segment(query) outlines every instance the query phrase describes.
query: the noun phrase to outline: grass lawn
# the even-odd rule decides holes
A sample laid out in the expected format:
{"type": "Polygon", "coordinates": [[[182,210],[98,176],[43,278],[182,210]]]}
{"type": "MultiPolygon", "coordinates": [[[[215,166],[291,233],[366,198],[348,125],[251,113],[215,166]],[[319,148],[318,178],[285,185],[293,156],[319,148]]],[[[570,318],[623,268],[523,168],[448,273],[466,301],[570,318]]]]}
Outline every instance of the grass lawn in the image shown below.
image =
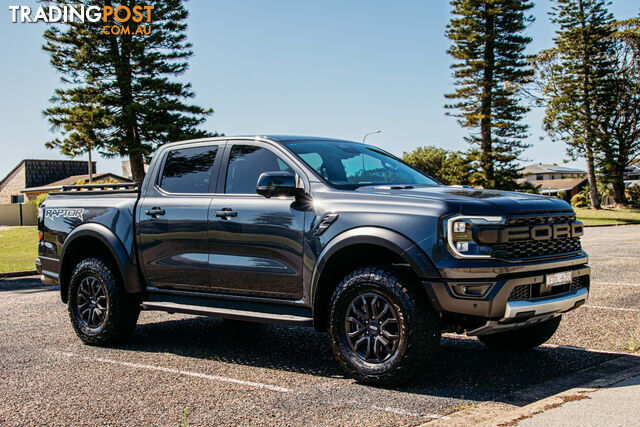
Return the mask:
{"type": "Polygon", "coordinates": [[[0,273],[5,272],[15,271],[34,270],[37,256],[38,236],[36,227],[2,227],[0,230],[0,273]]]}
{"type": "Polygon", "coordinates": [[[575,208],[578,220],[583,222],[585,226],[596,225],[619,224],[640,224],[640,209],[619,209],[609,208],[598,210],[579,208],[575,208]]]}

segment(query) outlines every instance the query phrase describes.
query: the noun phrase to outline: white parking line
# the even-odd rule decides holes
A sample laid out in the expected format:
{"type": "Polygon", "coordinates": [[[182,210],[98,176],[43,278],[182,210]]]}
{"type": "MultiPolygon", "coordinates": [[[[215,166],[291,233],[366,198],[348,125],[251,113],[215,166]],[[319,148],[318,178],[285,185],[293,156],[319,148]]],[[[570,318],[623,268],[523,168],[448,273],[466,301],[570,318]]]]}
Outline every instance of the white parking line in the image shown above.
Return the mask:
{"type": "MultiPolygon", "coordinates": [[[[284,393],[301,393],[298,391],[283,387],[267,384],[236,379],[214,375],[157,366],[116,360],[97,357],[90,357],[68,352],[51,351],[51,353],[56,355],[88,361],[105,363],[133,368],[164,372],[181,375],[236,384],[284,393]]],[[[372,406],[373,408],[379,410],[405,416],[448,420],[448,416],[433,414],[420,414],[397,408],[372,406]]]]}
{"type": "Polygon", "coordinates": [[[94,361],[129,367],[133,368],[150,370],[170,373],[205,379],[242,385],[250,387],[260,388],[283,393],[294,393],[295,391],[287,388],[266,384],[213,375],[156,366],[129,362],[119,361],[110,359],[89,357],[67,352],[54,352],[52,353],[72,358],[77,358],[88,361],[94,361]]]}
{"type": "Polygon", "coordinates": [[[596,282],[592,282],[592,285],[614,286],[625,286],[636,287],[640,287],[640,283],[614,283],[596,282]]]}
{"type": "Polygon", "coordinates": [[[393,413],[397,415],[409,416],[414,417],[424,417],[434,419],[440,419],[447,420],[451,418],[443,415],[431,414],[421,414],[408,411],[400,409],[389,407],[383,407],[372,405],[372,408],[382,411],[393,413]]]}
{"type": "Polygon", "coordinates": [[[640,312],[640,309],[628,308],[608,307],[608,306],[588,305],[583,306],[587,308],[599,309],[615,311],[634,312],[640,312]]]}

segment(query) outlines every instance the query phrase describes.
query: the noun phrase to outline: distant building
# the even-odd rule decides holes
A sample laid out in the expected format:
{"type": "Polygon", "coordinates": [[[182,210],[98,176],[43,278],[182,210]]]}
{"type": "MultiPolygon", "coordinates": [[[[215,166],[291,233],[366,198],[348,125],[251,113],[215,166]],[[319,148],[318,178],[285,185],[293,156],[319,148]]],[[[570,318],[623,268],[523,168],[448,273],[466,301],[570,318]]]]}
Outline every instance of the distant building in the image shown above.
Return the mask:
{"type": "Polygon", "coordinates": [[[540,194],[550,196],[558,196],[561,191],[565,194],[565,199],[568,200],[582,189],[587,183],[586,172],[582,170],[574,168],[570,168],[553,164],[532,164],[524,167],[521,171],[523,175],[523,181],[527,181],[539,189],[540,194]]]}
{"type": "MultiPolygon", "coordinates": [[[[52,183],[47,184],[43,186],[26,188],[20,191],[24,196],[25,201],[36,199],[41,194],[61,191],[63,186],[89,183],[89,174],[84,174],[82,175],[74,175],[52,183]]],[[[93,174],[93,181],[115,181],[119,183],[126,183],[131,182],[130,180],[121,176],[110,173],[105,173],[101,174],[93,174]]]]}
{"type": "MultiPolygon", "coordinates": [[[[89,164],[87,161],[65,160],[50,160],[24,159],[6,175],[0,182],[0,204],[22,203],[28,200],[20,191],[26,188],[42,186],[75,175],[87,174],[89,164]]],[[[92,168],[94,174],[96,170],[96,165],[93,161],[92,168]]]]}
{"type": "Polygon", "coordinates": [[[627,166],[624,176],[625,187],[630,188],[636,186],[640,187],[640,165],[632,165],[628,167],[627,166]]]}
{"type": "Polygon", "coordinates": [[[624,180],[627,181],[635,181],[640,180],[640,165],[631,165],[626,168],[624,175],[624,180]]]}
{"type": "MultiPolygon", "coordinates": [[[[128,178],[130,181],[132,178],[132,174],[129,160],[123,160],[121,165],[122,171],[122,176],[128,178]]],[[[144,165],[144,169],[145,173],[147,172],[148,168],[149,165],[145,163],[144,165]]]]}
{"type": "Polygon", "coordinates": [[[587,185],[587,178],[564,178],[566,179],[547,180],[529,181],[538,188],[540,194],[548,196],[559,196],[559,192],[564,192],[565,196],[564,199],[569,200],[574,195],[581,191],[582,188],[587,185]]]}
{"type": "Polygon", "coordinates": [[[579,169],[565,167],[554,164],[532,164],[524,167],[521,172],[526,180],[529,181],[555,180],[571,178],[575,179],[585,177],[587,172],[579,169]]]}

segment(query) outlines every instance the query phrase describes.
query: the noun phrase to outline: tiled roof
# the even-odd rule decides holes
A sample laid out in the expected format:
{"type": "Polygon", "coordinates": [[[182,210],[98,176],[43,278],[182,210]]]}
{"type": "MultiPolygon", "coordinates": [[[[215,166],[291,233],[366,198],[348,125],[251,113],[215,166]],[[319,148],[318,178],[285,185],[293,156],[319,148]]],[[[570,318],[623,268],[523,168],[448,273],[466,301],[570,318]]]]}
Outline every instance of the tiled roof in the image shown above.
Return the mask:
{"type": "Polygon", "coordinates": [[[544,173],[568,173],[587,173],[579,169],[573,168],[569,168],[557,165],[551,164],[532,164],[524,167],[521,171],[525,175],[529,174],[544,173]]]}
{"type": "Polygon", "coordinates": [[[544,180],[539,180],[531,181],[532,184],[542,191],[549,190],[562,191],[562,190],[566,191],[571,190],[576,187],[582,184],[586,181],[586,178],[568,178],[566,179],[544,180]]]}
{"type": "MultiPolygon", "coordinates": [[[[72,176],[87,173],[88,169],[88,162],[84,161],[64,160],[25,160],[25,166],[26,178],[25,187],[35,187],[40,186],[72,176]]],[[[95,173],[95,161],[92,169],[95,173]]]]}
{"type": "MultiPolygon", "coordinates": [[[[0,182],[0,185],[15,172],[19,168],[23,165],[25,166],[25,187],[34,187],[44,185],[48,183],[62,179],[69,176],[82,174],[88,172],[88,162],[75,160],[53,160],[31,159],[24,159],[9,172],[0,182]]],[[[96,165],[93,161],[93,171],[96,172],[96,165]]]]}

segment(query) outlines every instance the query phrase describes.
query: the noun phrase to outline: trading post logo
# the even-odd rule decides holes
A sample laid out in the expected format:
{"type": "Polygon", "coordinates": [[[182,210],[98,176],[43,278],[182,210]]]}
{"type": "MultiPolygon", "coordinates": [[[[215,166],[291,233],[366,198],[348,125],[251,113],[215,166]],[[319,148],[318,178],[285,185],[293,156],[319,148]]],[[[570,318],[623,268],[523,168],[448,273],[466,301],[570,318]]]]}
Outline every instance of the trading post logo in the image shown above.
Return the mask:
{"type": "Polygon", "coordinates": [[[102,34],[127,35],[151,34],[151,17],[154,6],[148,5],[138,5],[131,7],[122,5],[114,7],[110,6],[92,6],[50,5],[45,7],[41,5],[36,9],[21,5],[9,5],[12,23],[34,23],[41,22],[52,23],[63,22],[67,23],[74,22],[105,23],[101,30],[102,34]]]}

